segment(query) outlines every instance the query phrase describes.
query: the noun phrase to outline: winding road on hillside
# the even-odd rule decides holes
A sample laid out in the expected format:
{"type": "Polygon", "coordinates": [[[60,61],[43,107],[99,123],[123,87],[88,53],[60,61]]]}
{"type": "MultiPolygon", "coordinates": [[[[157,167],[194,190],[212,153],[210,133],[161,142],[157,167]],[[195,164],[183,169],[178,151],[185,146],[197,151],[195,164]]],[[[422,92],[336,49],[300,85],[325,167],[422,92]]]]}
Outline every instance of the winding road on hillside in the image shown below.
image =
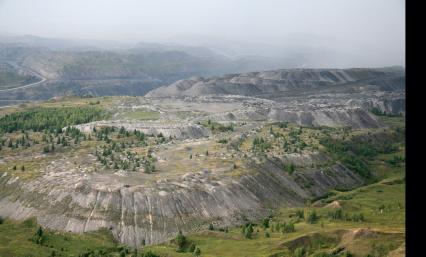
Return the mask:
{"type": "Polygon", "coordinates": [[[17,87],[5,89],[1,89],[0,92],[4,92],[15,91],[21,89],[32,87],[39,85],[47,81],[47,78],[46,78],[40,74],[33,70],[26,67],[21,66],[14,62],[9,61],[5,61],[14,67],[18,69],[22,69],[41,79],[40,81],[31,83],[17,87]]]}

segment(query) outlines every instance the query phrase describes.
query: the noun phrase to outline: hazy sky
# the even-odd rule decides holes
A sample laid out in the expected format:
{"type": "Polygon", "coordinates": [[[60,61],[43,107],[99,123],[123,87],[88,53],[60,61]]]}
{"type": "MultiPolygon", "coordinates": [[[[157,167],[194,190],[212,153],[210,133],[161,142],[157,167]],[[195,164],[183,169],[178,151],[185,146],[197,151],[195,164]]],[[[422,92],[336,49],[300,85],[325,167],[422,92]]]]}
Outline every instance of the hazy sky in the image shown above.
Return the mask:
{"type": "Polygon", "coordinates": [[[49,37],[101,39],[124,41],[177,42],[193,43],[220,42],[234,42],[235,46],[248,45],[268,45],[276,47],[303,44],[311,47],[332,49],[350,54],[372,64],[404,64],[405,54],[405,2],[401,0],[0,0],[0,33],[27,34],[49,37]]]}

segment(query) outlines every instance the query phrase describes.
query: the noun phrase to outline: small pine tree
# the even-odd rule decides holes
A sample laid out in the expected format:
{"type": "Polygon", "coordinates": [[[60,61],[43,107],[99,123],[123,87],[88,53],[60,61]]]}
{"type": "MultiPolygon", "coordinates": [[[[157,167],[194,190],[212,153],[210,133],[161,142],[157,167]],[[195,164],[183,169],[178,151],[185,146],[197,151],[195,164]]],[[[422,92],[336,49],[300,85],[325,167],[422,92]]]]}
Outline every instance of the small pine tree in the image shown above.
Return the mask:
{"type": "Polygon", "coordinates": [[[36,243],[36,244],[43,245],[44,241],[45,241],[45,237],[43,229],[40,227],[39,227],[34,235],[32,239],[32,241],[36,243]]]}
{"type": "Polygon", "coordinates": [[[21,171],[25,171],[25,168],[23,164],[21,167],[21,171]]]}
{"type": "Polygon", "coordinates": [[[245,238],[250,239],[252,238],[252,233],[253,235],[254,230],[252,226],[252,224],[249,224],[245,230],[245,238]]]}
{"type": "Polygon", "coordinates": [[[186,237],[183,235],[181,230],[179,230],[178,234],[175,238],[175,243],[176,243],[178,247],[178,251],[182,251],[186,243],[186,237]]]}
{"type": "Polygon", "coordinates": [[[270,220],[269,218],[265,218],[262,222],[262,225],[264,229],[269,228],[269,224],[270,220]]]}
{"type": "Polygon", "coordinates": [[[197,246],[194,251],[194,255],[196,256],[200,256],[201,255],[201,251],[199,247],[197,246]]]}

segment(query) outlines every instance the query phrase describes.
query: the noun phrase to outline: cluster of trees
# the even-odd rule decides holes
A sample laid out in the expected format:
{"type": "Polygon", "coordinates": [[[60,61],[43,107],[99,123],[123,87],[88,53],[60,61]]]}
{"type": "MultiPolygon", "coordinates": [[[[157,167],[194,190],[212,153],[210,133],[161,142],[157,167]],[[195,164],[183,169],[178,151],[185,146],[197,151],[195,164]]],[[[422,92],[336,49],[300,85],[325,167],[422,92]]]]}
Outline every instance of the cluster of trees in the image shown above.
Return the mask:
{"type": "Polygon", "coordinates": [[[372,113],[378,116],[382,116],[395,117],[401,117],[402,115],[402,113],[395,114],[389,113],[385,112],[387,111],[382,111],[381,109],[377,107],[373,107],[371,110],[372,113]]]}
{"type": "MultiPolygon", "coordinates": [[[[223,228],[222,226],[222,228],[218,228],[217,230],[223,232],[228,233],[229,231],[227,227],[223,228]]],[[[210,223],[208,229],[212,231],[216,230],[212,223],[210,223]]]]}
{"type": "Polygon", "coordinates": [[[22,130],[42,131],[47,130],[51,132],[59,131],[68,126],[86,123],[104,118],[105,114],[101,109],[92,107],[72,107],[48,108],[38,107],[30,110],[8,114],[0,118],[0,131],[9,133],[22,130]]]}
{"type": "Polygon", "coordinates": [[[272,225],[270,226],[271,232],[282,232],[283,234],[290,233],[295,231],[295,226],[293,222],[283,222],[285,223],[276,222],[275,225],[272,225]]]}
{"type": "Polygon", "coordinates": [[[201,249],[196,245],[192,242],[189,242],[185,236],[184,236],[180,230],[179,230],[178,234],[173,241],[177,246],[178,247],[177,252],[186,252],[193,253],[194,256],[200,256],[201,254],[201,249]]]}
{"type": "Polygon", "coordinates": [[[395,155],[390,159],[386,161],[386,162],[391,165],[397,167],[395,166],[399,166],[401,164],[405,163],[405,157],[403,156],[395,155]]]}
{"type": "Polygon", "coordinates": [[[252,144],[252,149],[256,151],[256,150],[262,152],[266,151],[266,150],[271,148],[272,146],[272,144],[271,143],[266,141],[263,137],[255,137],[252,144]]]}
{"type": "MultiPolygon", "coordinates": [[[[3,139],[4,140],[0,140],[0,149],[1,151],[3,147],[8,147],[12,149],[17,149],[21,147],[26,148],[28,148],[32,146],[40,144],[40,142],[28,136],[28,134],[26,131],[25,136],[26,137],[22,136],[14,141],[11,137],[7,140],[3,139]]],[[[43,153],[47,153],[52,152],[55,150],[55,143],[51,134],[46,134],[50,136],[48,138],[45,133],[44,135],[43,133],[42,139],[42,143],[45,143],[45,146],[43,146],[43,153]]],[[[70,145],[66,138],[64,137],[57,137],[57,139],[56,143],[58,144],[62,144],[62,146],[66,146],[70,145]]]]}
{"type": "MultiPolygon", "coordinates": [[[[336,159],[342,162],[345,166],[354,171],[360,175],[366,178],[371,178],[371,171],[365,160],[361,159],[361,155],[356,153],[361,151],[356,151],[351,145],[352,140],[348,141],[340,140],[331,138],[330,136],[327,136],[321,139],[320,138],[320,143],[327,148],[328,152],[332,154],[336,159]]],[[[361,152],[371,155],[372,151],[368,150],[364,150],[361,152]]],[[[364,149],[368,148],[368,146],[363,146],[364,149]]]]}
{"type": "Polygon", "coordinates": [[[344,213],[342,209],[340,208],[337,209],[332,211],[330,211],[327,213],[327,217],[333,220],[343,220],[348,221],[361,222],[365,221],[365,217],[364,217],[363,213],[355,213],[351,215],[347,213],[344,213]]]}
{"type": "Polygon", "coordinates": [[[99,162],[100,162],[107,168],[137,171],[142,165],[145,173],[150,173],[155,172],[156,168],[155,165],[156,159],[152,154],[152,152],[149,148],[145,157],[125,149],[134,146],[147,146],[155,141],[154,144],[160,144],[173,139],[170,136],[167,140],[160,132],[157,136],[151,135],[146,135],[142,132],[136,130],[132,131],[128,131],[123,127],[117,130],[116,128],[104,126],[98,128],[94,127],[93,131],[97,140],[103,140],[106,144],[97,149],[95,153],[99,162]],[[148,138],[153,138],[149,142],[148,138]]]}
{"type": "MultiPolygon", "coordinates": [[[[270,232],[280,232],[284,234],[289,233],[291,233],[295,231],[295,226],[293,221],[285,223],[287,222],[280,223],[279,221],[277,222],[272,222],[272,216],[268,216],[270,217],[265,218],[261,221],[260,226],[263,230],[265,234],[265,237],[268,238],[271,236],[270,232]]],[[[255,233],[255,228],[257,225],[249,222],[241,226],[241,234],[244,238],[248,239],[252,239],[259,231],[257,228],[255,233]]]]}
{"type": "Polygon", "coordinates": [[[199,125],[202,125],[208,128],[214,132],[219,132],[234,131],[234,124],[224,125],[220,123],[212,121],[210,119],[206,122],[198,122],[199,125]]]}
{"type": "MultiPolygon", "coordinates": [[[[265,237],[269,238],[271,236],[268,230],[269,228],[271,232],[282,232],[283,234],[288,233],[294,232],[295,228],[294,223],[291,222],[287,223],[286,222],[282,223],[278,222],[274,224],[276,225],[270,223],[270,217],[266,218],[262,221],[261,226],[265,232],[265,237]]],[[[256,225],[251,223],[247,223],[241,226],[241,234],[247,239],[251,239],[253,238],[255,234],[255,230],[254,229],[256,225]]],[[[258,228],[256,232],[259,232],[258,228]]]]}
{"type": "Polygon", "coordinates": [[[399,133],[394,133],[375,135],[367,135],[355,136],[348,140],[333,138],[329,135],[320,139],[320,142],[334,158],[342,162],[345,166],[366,178],[371,178],[372,176],[371,171],[366,162],[379,154],[388,154],[398,151],[397,143],[404,139],[404,136],[402,132],[399,133]]]}
{"type": "MultiPolygon", "coordinates": [[[[1,139],[0,142],[0,150],[4,147],[6,146],[6,141],[7,143],[7,147],[11,148],[12,149],[16,149],[20,147],[22,147],[26,148],[31,147],[31,141],[28,136],[28,133],[25,133],[25,138],[24,135],[20,138],[19,138],[14,141],[13,140],[12,138],[8,138],[8,140],[4,139],[1,139]]],[[[37,142],[33,142],[33,144],[39,143],[37,142]]]]}
{"type": "Polygon", "coordinates": [[[299,153],[307,147],[307,145],[304,140],[301,139],[300,136],[302,133],[303,129],[304,128],[300,127],[297,129],[292,128],[290,132],[289,133],[288,138],[284,140],[282,147],[285,152],[294,152],[299,153]]]}
{"type": "Polygon", "coordinates": [[[126,147],[124,142],[118,143],[114,141],[110,144],[101,146],[99,150],[97,149],[95,153],[97,160],[103,164],[107,168],[119,169],[136,171],[143,164],[145,174],[146,173],[150,173],[155,171],[155,164],[156,158],[152,156],[151,151],[148,150],[147,156],[140,156],[135,153],[128,150],[124,151],[126,147]]]}
{"type": "Polygon", "coordinates": [[[16,149],[21,147],[28,148],[41,143],[44,144],[43,148],[43,153],[49,153],[55,151],[55,145],[65,147],[70,146],[72,140],[76,144],[82,141],[87,140],[91,140],[91,136],[90,133],[87,139],[86,134],[82,133],[79,129],[72,127],[67,127],[65,130],[59,129],[52,131],[48,129],[44,129],[41,133],[43,133],[41,137],[41,141],[40,143],[38,137],[31,134],[26,130],[22,130],[22,136],[13,135],[9,134],[9,138],[5,139],[4,138],[0,140],[0,150],[6,146],[12,149],[16,149]]]}
{"type": "Polygon", "coordinates": [[[58,146],[66,147],[71,145],[72,140],[75,145],[83,141],[87,140],[91,140],[91,136],[89,133],[89,137],[86,137],[86,134],[82,133],[79,129],[72,127],[68,127],[63,131],[55,131],[53,134],[47,131],[42,136],[42,142],[48,144],[43,147],[43,153],[47,153],[54,152],[55,150],[55,143],[57,147],[58,146]]]}
{"type": "MultiPolygon", "coordinates": [[[[282,133],[273,129],[272,125],[269,130],[269,134],[273,135],[274,141],[277,140],[278,142],[277,144],[282,148],[284,152],[292,152],[299,153],[303,150],[308,146],[305,141],[301,139],[300,135],[302,134],[303,128],[301,127],[297,128],[291,128],[287,138],[283,133],[282,133]]],[[[262,152],[266,151],[272,147],[272,143],[261,137],[257,137],[253,140],[252,147],[253,150],[258,150],[262,152]]],[[[284,124],[279,123],[279,126],[283,128],[287,128],[287,123],[282,123],[284,124]]]]}

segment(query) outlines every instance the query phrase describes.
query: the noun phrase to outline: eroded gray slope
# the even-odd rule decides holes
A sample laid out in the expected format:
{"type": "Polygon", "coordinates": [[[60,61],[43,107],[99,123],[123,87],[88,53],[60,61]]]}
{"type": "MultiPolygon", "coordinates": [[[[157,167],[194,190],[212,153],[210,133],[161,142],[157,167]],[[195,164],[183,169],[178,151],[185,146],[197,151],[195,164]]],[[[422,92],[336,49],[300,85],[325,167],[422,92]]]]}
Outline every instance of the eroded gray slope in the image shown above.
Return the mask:
{"type": "Polygon", "coordinates": [[[149,185],[126,184],[118,177],[99,178],[100,174],[88,175],[67,171],[47,170],[43,176],[31,182],[20,181],[6,173],[0,178],[2,189],[0,196],[0,215],[20,219],[35,216],[42,225],[53,229],[76,232],[92,231],[102,228],[109,228],[120,242],[135,246],[140,245],[143,239],[149,244],[162,242],[173,237],[179,229],[185,231],[194,231],[212,221],[224,225],[229,225],[242,222],[244,217],[251,219],[267,215],[269,207],[290,206],[302,206],[307,199],[323,195],[331,188],[340,187],[352,188],[360,185],[364,182],[359,176],[339,165],[332,166],[328,173],[314,169],[295,173],[292,177],[272,163],[268,162],[256,168],[258,172],[237,178],[230,177],[218,179],[216,174],[206,171],[186,174],[176,179],[158,181],[149,185]]]}

